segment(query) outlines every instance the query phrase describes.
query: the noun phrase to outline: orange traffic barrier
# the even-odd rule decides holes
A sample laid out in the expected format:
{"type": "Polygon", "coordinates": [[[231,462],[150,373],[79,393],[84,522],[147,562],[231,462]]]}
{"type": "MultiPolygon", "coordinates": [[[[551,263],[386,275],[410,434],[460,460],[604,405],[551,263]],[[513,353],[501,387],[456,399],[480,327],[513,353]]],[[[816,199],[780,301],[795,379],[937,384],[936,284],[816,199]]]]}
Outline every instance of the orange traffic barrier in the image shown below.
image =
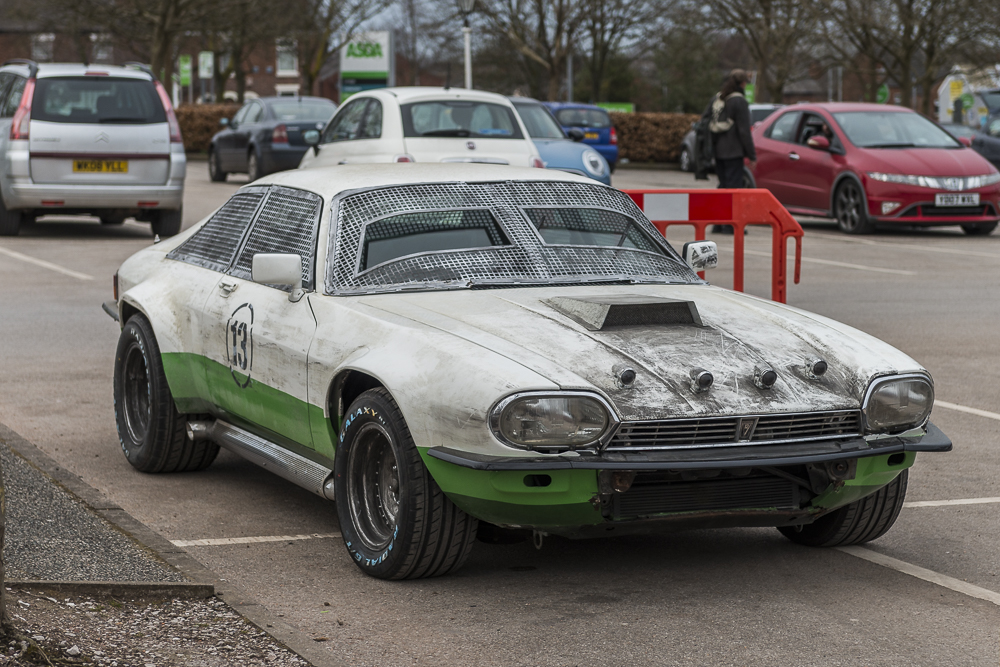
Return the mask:
{"type": "Polygon", "coordinates": [[[743,292],[744,262],[744,228],[750,225],[768,225],[772,227],[772,300],[785,303],[787,296],[787,239],[795,238],[794,282],[799,284],[801,261],[801,243],[804,232],[798,223],[767,189],[698,189],[694,190],[623,190],[665,236],[668,225],[690,225],[695,227],[695,240],[705,240],[706,228],[710,225],[731,225],[734,229],[734,271],[733,288],[743,292]]]}

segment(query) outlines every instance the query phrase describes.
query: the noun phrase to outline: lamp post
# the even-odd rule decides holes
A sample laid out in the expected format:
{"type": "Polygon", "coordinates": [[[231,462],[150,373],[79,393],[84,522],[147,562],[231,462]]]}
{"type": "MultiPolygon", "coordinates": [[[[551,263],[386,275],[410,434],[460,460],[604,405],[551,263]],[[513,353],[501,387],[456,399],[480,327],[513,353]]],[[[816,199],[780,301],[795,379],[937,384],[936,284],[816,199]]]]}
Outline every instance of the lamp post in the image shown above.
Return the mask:
{"type": "Polygon", "coordinates": [[[464,84],[466,89],[472,89],[471,50],[471,28],[469,25],[469,14],[473,11],[475,0],[458,0],[460,10],[463,14],[463,26],[462,30],[464,39],[464,56],[465,78],[464,84]]]}

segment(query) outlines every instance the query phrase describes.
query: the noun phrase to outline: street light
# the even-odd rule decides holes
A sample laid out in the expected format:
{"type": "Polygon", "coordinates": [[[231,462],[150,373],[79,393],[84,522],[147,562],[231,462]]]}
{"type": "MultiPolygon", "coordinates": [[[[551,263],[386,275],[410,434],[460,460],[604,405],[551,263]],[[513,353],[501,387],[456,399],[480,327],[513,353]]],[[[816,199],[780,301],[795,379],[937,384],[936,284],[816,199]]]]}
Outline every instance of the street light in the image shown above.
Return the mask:
{"type": "Polygon", "coordinates": [[[465,77],[465,89],[472,89],[471,46],[471,28],[469,25],[469,14],[474,10],[475,0],[458,0],[459,8],[463,15],[464,21],[462,30],[464,38],[464,55],[465,77]]]}

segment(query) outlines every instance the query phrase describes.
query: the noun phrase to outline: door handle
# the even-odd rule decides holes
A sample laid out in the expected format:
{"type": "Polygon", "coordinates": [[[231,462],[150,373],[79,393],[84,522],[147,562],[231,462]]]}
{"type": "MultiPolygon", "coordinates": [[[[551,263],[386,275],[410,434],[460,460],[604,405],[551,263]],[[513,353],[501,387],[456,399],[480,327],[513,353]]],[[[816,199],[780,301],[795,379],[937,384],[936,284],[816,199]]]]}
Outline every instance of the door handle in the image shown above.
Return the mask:
{"type": "Polygon", "coordinates": [[[238,288],[239,284],[235,281],[226,280],[220,281],[219,288],[222,294],[223,298],[227,298],[238,288]]]}
{"type": "Polygon", "coordinates": [[[796,161],[800,159],[800,157],[797,153],[793,152],[789,154],[789,159],[796,161]]]}

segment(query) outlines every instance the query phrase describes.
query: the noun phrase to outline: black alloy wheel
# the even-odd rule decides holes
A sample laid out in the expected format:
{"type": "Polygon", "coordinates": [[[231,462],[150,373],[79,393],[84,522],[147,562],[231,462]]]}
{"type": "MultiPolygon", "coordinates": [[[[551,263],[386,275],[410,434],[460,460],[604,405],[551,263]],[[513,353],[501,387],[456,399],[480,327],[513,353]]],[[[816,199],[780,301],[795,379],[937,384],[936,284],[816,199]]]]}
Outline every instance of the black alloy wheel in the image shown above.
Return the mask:
{"type": "Polygon", "coordinates": [[[834,215],[840,230],[849,234],[866,234],[872,232],[874,227],[867,215],[867,199],[862,189],[855,181],[848,179],[843,181],[836,191],[834,202],[834,215]]]}
{"type": "Polygon", "coordinates": [[[220,158],[217,151],[213,149],[210,149],[208,161],[210,180],[214,182],[224,182],[227,178],[227,173],[222,170],[220,158]]]}

